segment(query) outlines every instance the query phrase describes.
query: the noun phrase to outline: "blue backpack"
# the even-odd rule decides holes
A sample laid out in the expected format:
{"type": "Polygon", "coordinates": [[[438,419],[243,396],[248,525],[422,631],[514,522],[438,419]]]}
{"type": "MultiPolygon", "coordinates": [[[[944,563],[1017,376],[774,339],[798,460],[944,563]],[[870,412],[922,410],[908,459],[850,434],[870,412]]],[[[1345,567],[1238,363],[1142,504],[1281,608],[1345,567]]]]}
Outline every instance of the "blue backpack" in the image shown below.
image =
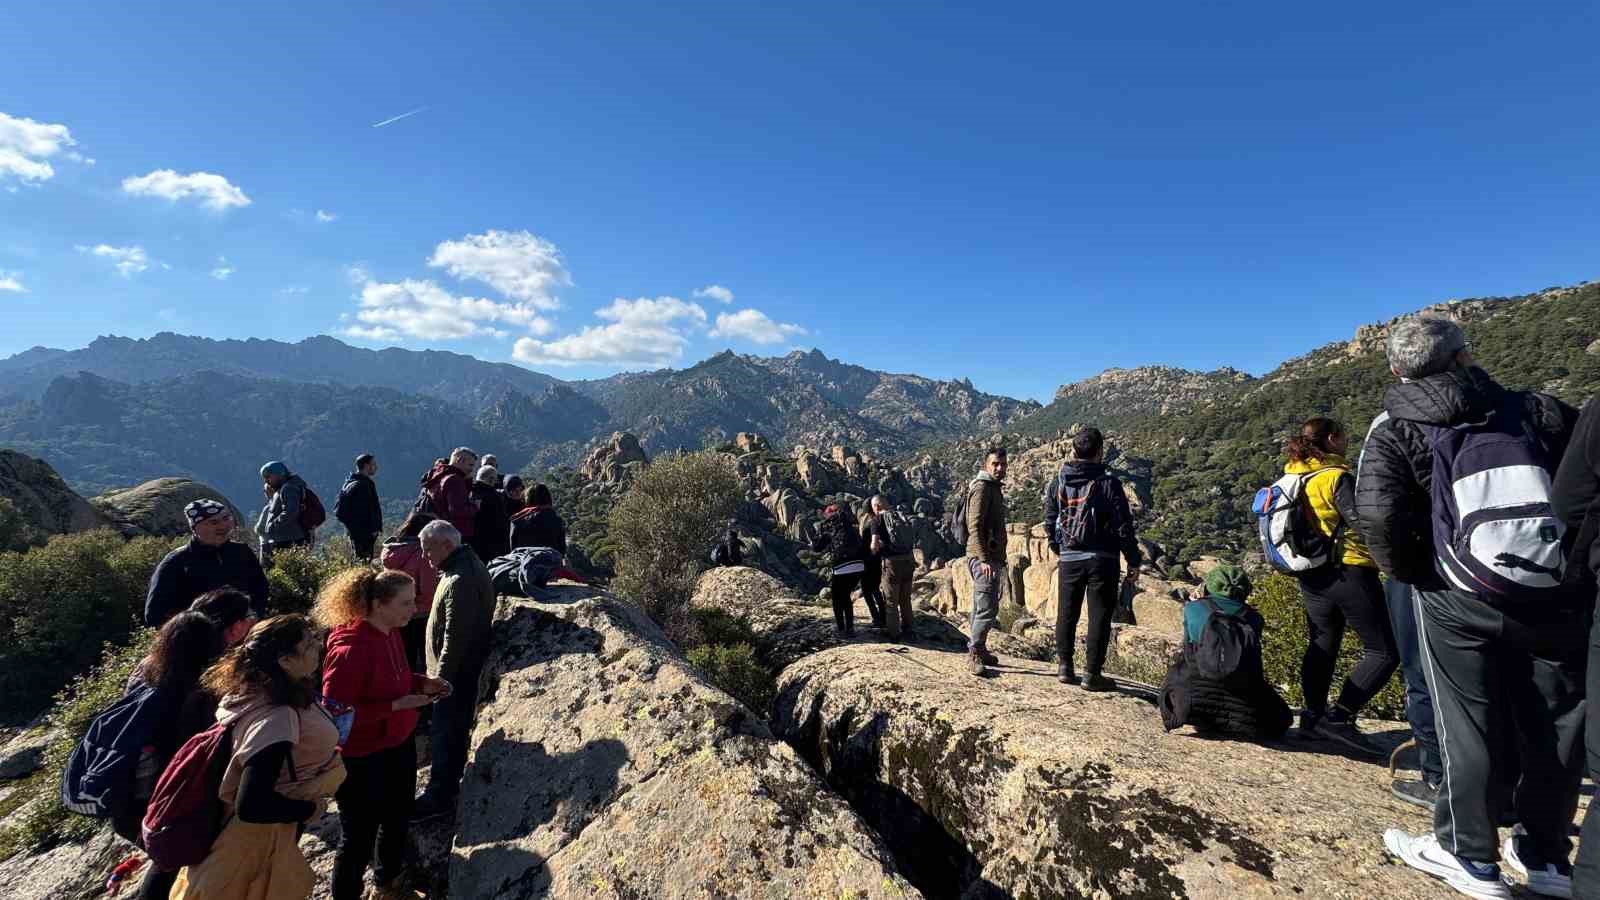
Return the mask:
{"type": "Polygon", "coordinates": [[[60,795],[63,806],[74,813],[95,818],[109,818],[126,809],[134,799],[135,774],[145,749],[150,744],[158,723],[175,713],[170,698],[141,681],[93,719],[69,759],[63,773],[60,795]]]}

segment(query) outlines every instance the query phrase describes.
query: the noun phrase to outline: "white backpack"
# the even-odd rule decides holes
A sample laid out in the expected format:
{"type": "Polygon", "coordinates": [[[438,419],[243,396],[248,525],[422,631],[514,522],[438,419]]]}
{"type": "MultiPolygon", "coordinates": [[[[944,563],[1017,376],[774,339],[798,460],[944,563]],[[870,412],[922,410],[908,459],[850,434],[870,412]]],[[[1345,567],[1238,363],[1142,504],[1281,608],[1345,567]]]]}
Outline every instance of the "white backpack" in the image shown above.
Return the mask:
{"type": "Polygon", "coordinates": [[[1305,485],[1316,472],[1301,474],[1287,474],[1269,486],[1258,491],[1251,507],[1256,514],[1263,553],[1268,563],[1277,571],[1294,576],[1300,576],[1331,564],[1335,559],[1337,539],[1323,535],[1317,526],[1305,494],[1305,485]]]}

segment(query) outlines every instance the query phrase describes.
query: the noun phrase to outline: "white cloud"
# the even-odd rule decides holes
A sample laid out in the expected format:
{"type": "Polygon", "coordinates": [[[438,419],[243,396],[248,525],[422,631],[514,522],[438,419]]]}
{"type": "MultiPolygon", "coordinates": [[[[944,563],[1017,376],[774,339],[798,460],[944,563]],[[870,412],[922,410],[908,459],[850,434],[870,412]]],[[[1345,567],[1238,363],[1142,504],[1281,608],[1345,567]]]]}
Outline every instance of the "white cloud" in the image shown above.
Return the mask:
{"type": "Polygon", "coordinates": [[[182,175],[171,169],[154,170],[143,176],[125,178],[122,183],[122,190],[130,195],[159,197],[172,201],[194,198],[207,208],[218,211],[249,205],[252,201],[242,190],[220,175],[204,172],[198,172],[182,175]]]}
{"type": "Polygon", "coordinates": [[[277,293],[281,295],[292,296],[304,295],[309,292],[309,288],[305,286],[291,285],[279,289],[277,293]]]}
{"type": "Polygon", "coordinates": [[[688,331],[705,326],[708,317],[700,305],[671,297],[629,299],[618,298],[594,315],[610,324],[585,327],[581,332],[550,341],[521,338],[514,345],[513,357],[520,362],[563,366],[585,364],[622,365],[664,365],[681,358],[689,340],[688,331]]]}
{"type": "Polygon", "coordinates": [[[734,293],[726,287],[717,284],[713,284],[694,291],[692,295],[696,297],[711,298],[725,304],[731,304],[734,299],[734,293]]]}
{"type": "Polygon", "coordinates": [[[526,302],[541,310],[560,309],[560,301],[552,292],[556,288],[573,284],[555,244],[524,231],[508,232],[490,230],[482,234],[470,234],[458,241],[445,241],[438,244],[427,264],[432,267],[443,268],[454,278],[482,281],[509,298],[526,302]]]}
{"type": "MultiPolygon", "coordinates": [[[[144,249],[139,246],[120,247],[102,244],[91,247],[79,244],[75,248],[78,252],[112,260],[118,272],[125,278],[144,271],[148,268],[150,262],[144,249]]],[[[169,268],[163,264],[163,268],[169,268]]]]}
{"type": "MultiPolygon", "coordinates": [[[[41,122],[0,113],[0,178],[10,176],[24,182],[36,183],[52,178],[56,172],[48,161],[66,148],[77,145],[66,125],[41,122]]],[[[66,155],[70,158],[78,158],[76,153],[69,151],[66,155]]]]}
{"type": "Polygon", "coordinates": [[[27,288],[23,286],[20,280],[21,274],[20,272],[0,270],[0,292],[28,293],[27,288]]]}
{"type": "Polygon", "coordinates": [[[794,336],[806,334],[806,328],[793,324],[776,322],[758,309],[744,309],[733,313],[719,313],[716,318],[716,327],[709,332],[709,336],[715,338],[741,339],[760,344],[779,344],[794,336]]]}
{"type": "Polygon", "coordinates": [[[533,335],[547,335],[553,327],[532,304],[499,302],[490,299],[455,296],[431,281],[408,279],[396,283],[373,281],[363,268],[351,267],[349,274],[360,286],[359,308],[354,317],[360,324],[348,327],[343,331],[352,337],[393,341],[406,337],[430,340],[454,340],[475,337],[508,337],[508,332],[495,326],[499,324],[516,326],[533,335]]]}
{"type": "Polygon", "coordinates": [[[315,213],[315,217],[317,221],[326,223],[335,221],[339,216],[335,213],[318,209],[315,213]]]}
{"type": "Polygon", "coordinates": [[[237,270],[229,265],[225,257],[219,256],[217,262],[217,266],[211,270],[210,275],[217,280],[222,281],[226,280],[237,270]]]}

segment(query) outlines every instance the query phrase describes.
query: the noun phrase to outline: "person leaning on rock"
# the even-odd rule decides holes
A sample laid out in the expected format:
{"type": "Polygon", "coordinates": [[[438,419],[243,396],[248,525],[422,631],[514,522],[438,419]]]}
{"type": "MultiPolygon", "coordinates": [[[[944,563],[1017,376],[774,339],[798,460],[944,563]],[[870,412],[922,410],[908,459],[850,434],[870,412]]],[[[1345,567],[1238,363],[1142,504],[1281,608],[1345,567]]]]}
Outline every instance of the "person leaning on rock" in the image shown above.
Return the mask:
{"type": "Polygon", "coordinates": [[[415,816],[417,820],[448,814],[454,810],[477,704],[479,676],[490,649],[496,594],[487,568],[471,548],[463,544],[460,533],[449,522],[433,521],[420,531],[421,544],[429,562],[442,573],[428,620],[426,654],[429,677],[450,683],[453,691],[436,705],[432,718],[430,748],[432,755],[429,785],[416,804],[415,816]]]}
{"type": "Polygon", "coordinates": [[[312,537],[301,524],[300,515],[307,485],[301,477],[290,472],[285,463],[274,460],[263,465],[260,472],[262,478],[265,503],[256,523],[256,533],[260,541],[264,565],[270,566],[273,552],[278,548],[309,545],[312,537]]]}
{"type": "Polygon", "coordinates": [[[999,661],[987,650],[987,636],[997,620],[1002,587],[1005,583],[1007,558],[1006,503],[1003,493],[1003,483],[1007,468],[1007,455],[1004,447],[992,447],[986,452],[984,469],[969,485],[966,512],[968,566],[974,582],[969,644],[968,665],[974,675],[985,675],[987,665],[995,665],[999,661]]]}
{"type": "Polygon", "coordinates": [[[259,619],[266,615],[268,588],[266,576],[254,552],[244,544],[230,539],[237,524],[226,505],[211,499],[198,499],[186,505],[183,511],[193,535],[185,545],[168,553],[151,575],[144,610],[144,624],[157,629],[179,611],[186,609],[200,596],[222,587],[238,588],[249,596],[253,615],[259,619]]]}

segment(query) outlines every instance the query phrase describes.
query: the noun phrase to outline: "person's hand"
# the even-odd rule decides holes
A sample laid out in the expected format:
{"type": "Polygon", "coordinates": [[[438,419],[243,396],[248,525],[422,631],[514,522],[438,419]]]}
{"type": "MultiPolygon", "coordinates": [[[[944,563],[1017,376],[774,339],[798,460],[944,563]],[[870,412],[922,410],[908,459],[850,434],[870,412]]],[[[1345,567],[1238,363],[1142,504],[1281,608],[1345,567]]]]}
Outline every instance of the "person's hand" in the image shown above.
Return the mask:
{"type": "Polygon", "coordinates": [[[395,712],[420,708],[429,704],[434,700],[433,696],[423,693],[405,695],[393,701],[392,708],[395,712]]]}
{"type": "Polygon", "coordinates": [[[1137,584],[1139,573],[1137,570],[1131,570],[1124,575],[1123,582],[1126,584],[1137,584]]]}
{"type": "Polygon", "coordinates": [[[451,695],[453,691],[453,685],[448,681],[441,678],[430,677],[424,680],[422,692],[432,700],[442,699],[451,695]]]}
{"type": "Polygon", "coordinates": [[[993,567],[988,563],[984,562],[979,564],[979,573],[985,578],[993,578],[993,567]]]}

